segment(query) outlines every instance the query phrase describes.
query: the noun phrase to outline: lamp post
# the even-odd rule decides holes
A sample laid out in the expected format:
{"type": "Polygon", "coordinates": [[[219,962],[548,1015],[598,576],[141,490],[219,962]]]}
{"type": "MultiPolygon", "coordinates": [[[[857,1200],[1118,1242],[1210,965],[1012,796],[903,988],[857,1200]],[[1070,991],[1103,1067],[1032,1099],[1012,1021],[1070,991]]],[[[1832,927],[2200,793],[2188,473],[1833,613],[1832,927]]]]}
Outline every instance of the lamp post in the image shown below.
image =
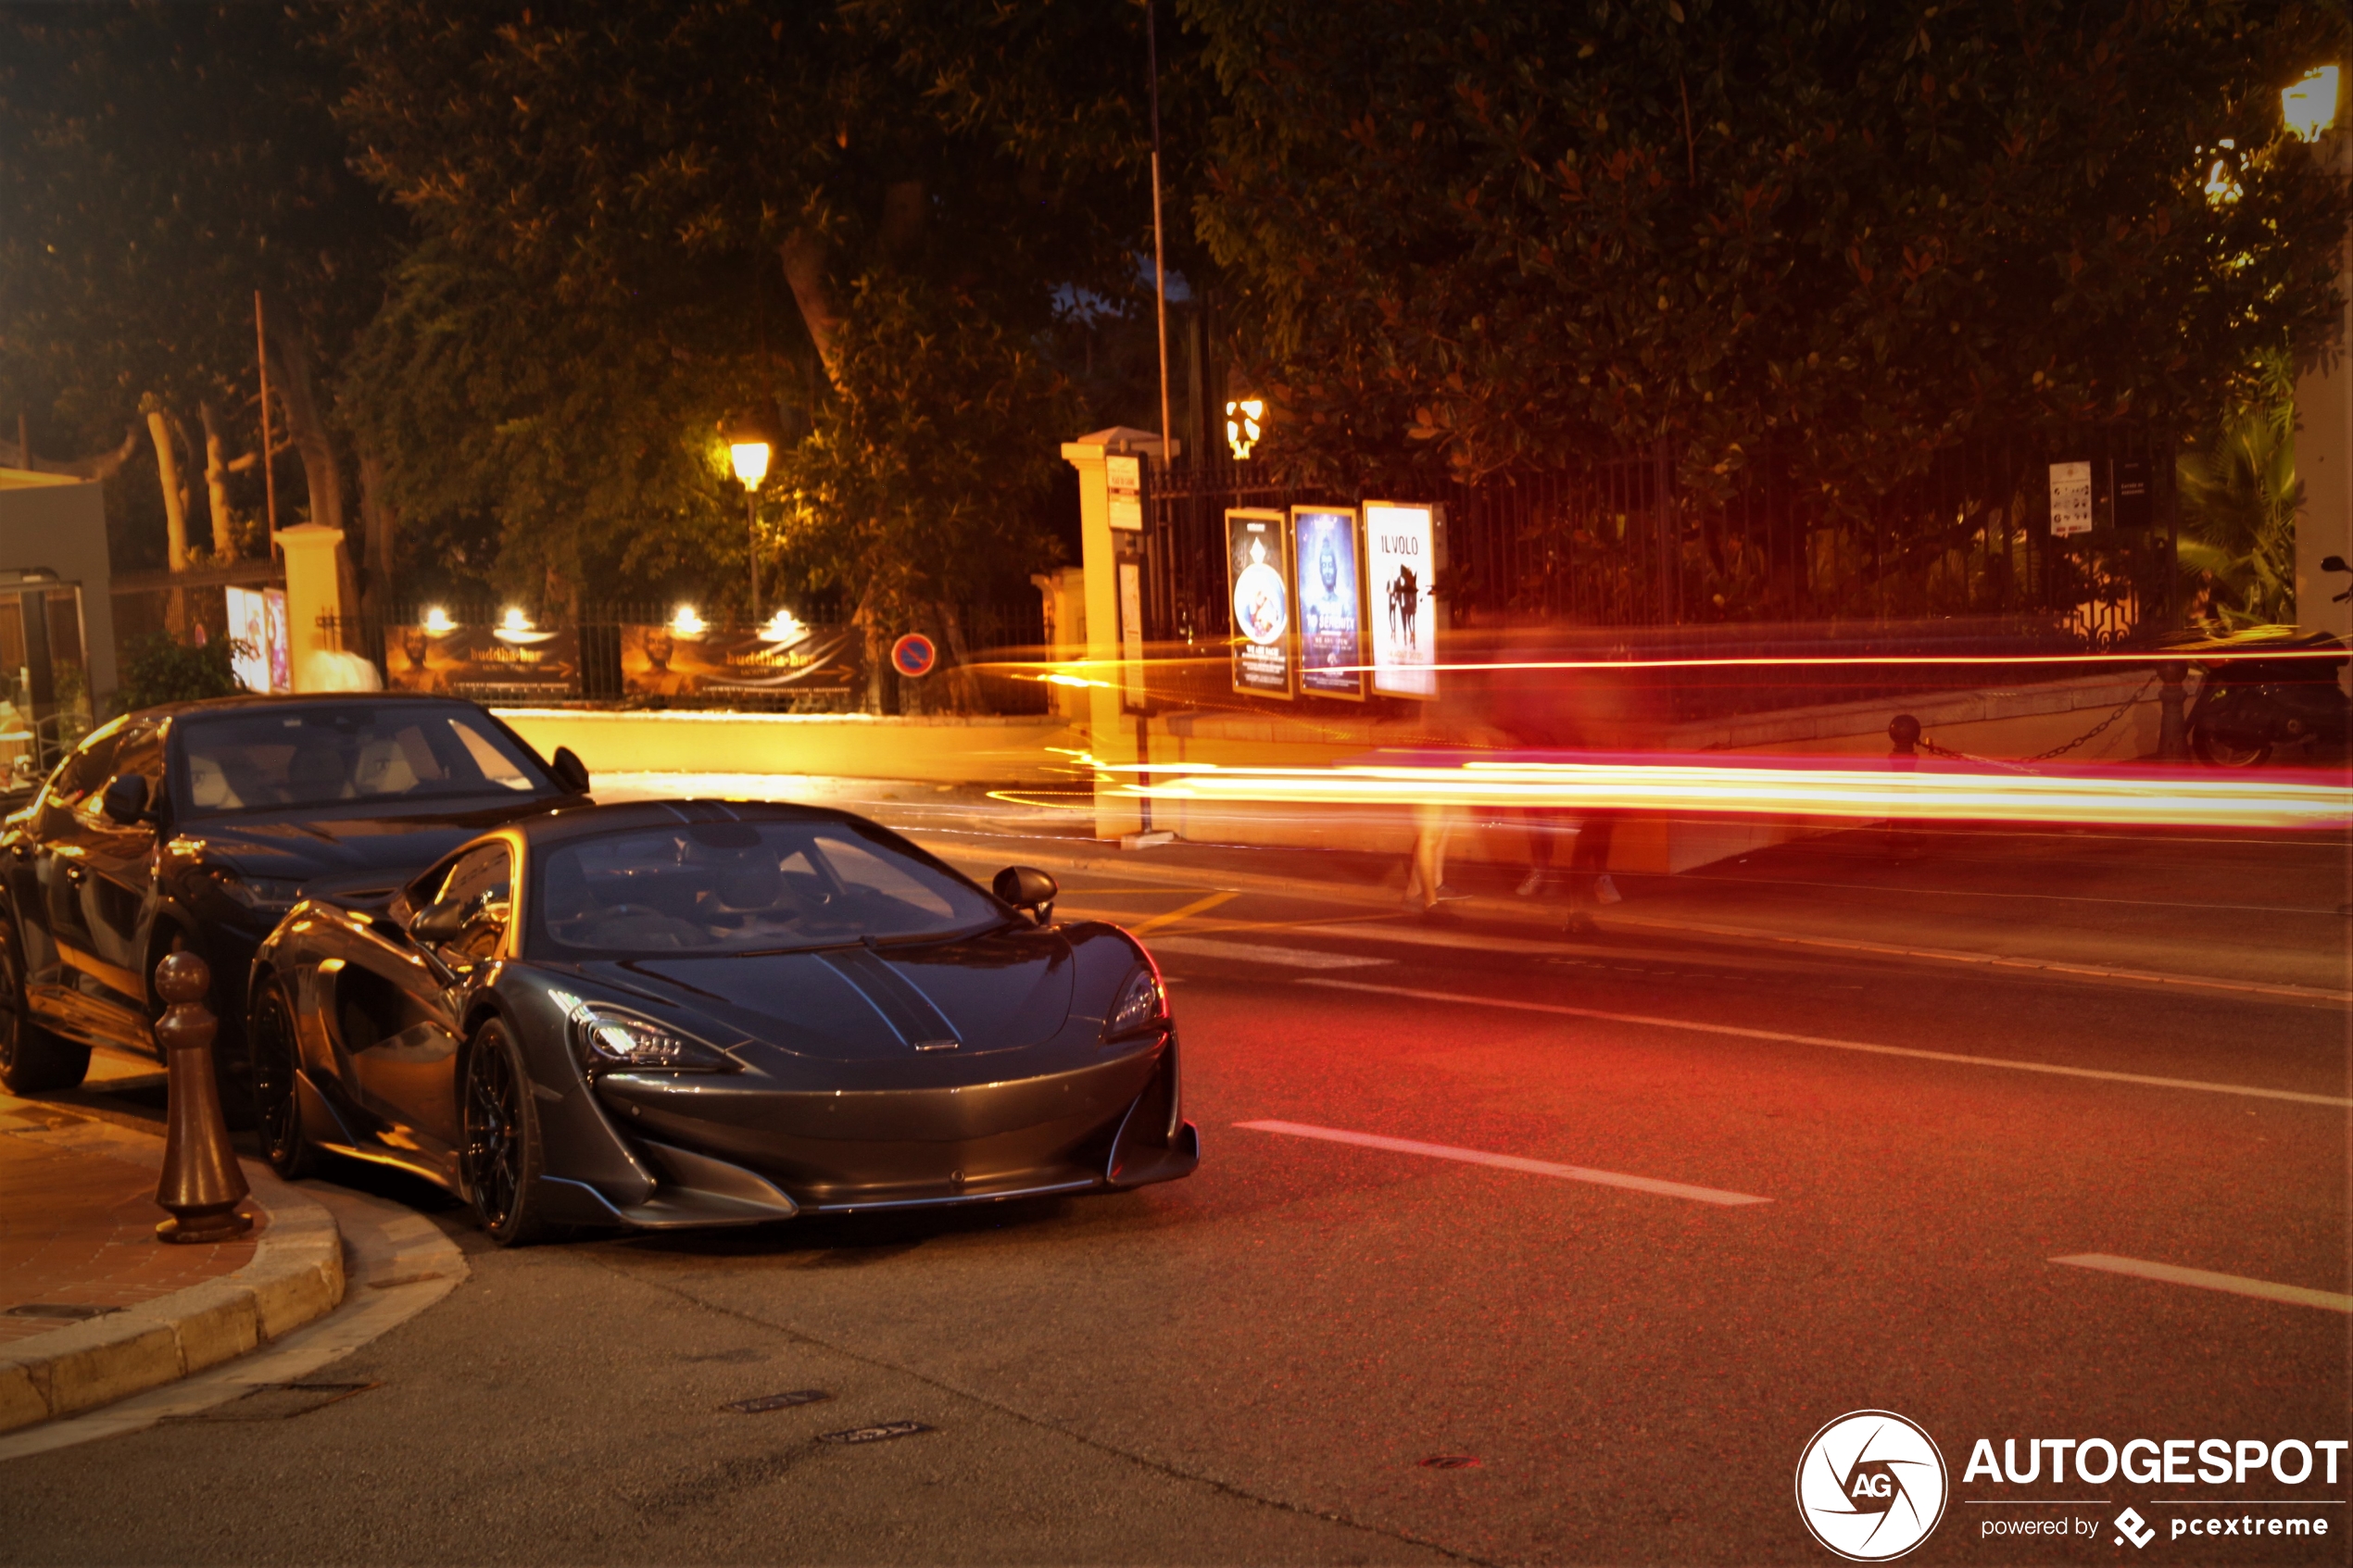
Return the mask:
{"type": "Polygon", "coordinates": [[[735,474],[743,486],[747,502],[749,555],[750,577],[750,620],[755,626],[761,621],[757,518],[757,493],[768,471],[774,444],[765,424],[755,419],[734,420],[729,433],[729,455],[735,474]]]}

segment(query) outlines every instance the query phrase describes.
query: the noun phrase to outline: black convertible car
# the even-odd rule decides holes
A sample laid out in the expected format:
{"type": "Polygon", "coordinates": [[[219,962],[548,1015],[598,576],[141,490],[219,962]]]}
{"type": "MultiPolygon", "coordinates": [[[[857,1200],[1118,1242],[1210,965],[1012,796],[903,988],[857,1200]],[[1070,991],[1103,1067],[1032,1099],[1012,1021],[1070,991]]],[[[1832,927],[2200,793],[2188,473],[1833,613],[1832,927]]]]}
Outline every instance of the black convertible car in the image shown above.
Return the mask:
{"type": "Polygon", "coordinates": [[[1199,1161],[1197,1132],[1182,1116],[1176,1035],[1157,967],[1135,938],[1106,923],[1052,923],[1053,879],[1031,868],[1007,868],[988,892],[890,831],[842,811],[693,801],[581,807],[510,823],[458,849],[384,903],[315,897],[295,907],[255,958],[250,1023],[264,1148],[282,1173],[301,1173],[321,1149],[403,1168],[463,1195],[503,1245],[572,1226],[691,1227],[1131,1186],[1188,1175],[1199,1161]]]}
{"type": "Polygon", "coordinates": [[[501,822],[586,798],[587,771],[565,749],[549,764],[496,718],[471,703],[425,696],[339,694],[333,696],[234,697],[148,708],[100,726],[63,760],[30,803],[6,818],[0,845],[0,1084],[19,1094],[69,1087],[82,1080],[93,1043],[152,1052],[153,971],[163,955],[182,947],[201,953],[212,968],[224,1104],[234,1117],[251,1107],[244,1069],[245,980],[256,947],[306,890],[380,901],[448,849],[501,822]]]}

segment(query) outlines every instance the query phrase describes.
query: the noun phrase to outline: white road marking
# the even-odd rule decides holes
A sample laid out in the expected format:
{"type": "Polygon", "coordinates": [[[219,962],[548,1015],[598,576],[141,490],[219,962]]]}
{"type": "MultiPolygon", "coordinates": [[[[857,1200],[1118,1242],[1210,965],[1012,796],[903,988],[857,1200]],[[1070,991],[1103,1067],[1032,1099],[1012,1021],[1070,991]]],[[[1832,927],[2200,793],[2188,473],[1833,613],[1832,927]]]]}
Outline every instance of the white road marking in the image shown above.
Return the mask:
{"type": "Polygon", "coordinates": [[[2298,1091],[2174,1078],[1836,1039],[1791,1033],[1552,1004],[1344,981],[1309,978],[1297,983],[1453,1004],[1481,1006],[1815,1047],[1856,1052],[2101,1081],[2279,1100],[2343,1109],[2353,1108],[2353,1098],[2298,1091]]]}
{"type": "Polygon", "coordinates": [[[2353,1314],[2353,1294],[2338,1293],[2106,1254],[2084,1254],[2052,1258],[2050,1262],[2353,1314]]]}
{"type": "Polygon", "coordinates": [[[1712,1188],[1491,1152],[1275,1120],[1235,1123],[1236,1128],[1322,1140],[1470,1163],[1724,1206],[1741,1206],[1771,1202],[1770,1198],[1712,1188]]]}
{"type": "Polygon", "coordinates": [[[1315,970],[1337,970],[1395,964],[1395,960],[1184,935],[1173,936],[1154,935],[1147,945],[1154,952],[1164,951],[1216,959],[1226,959],[1315,970]]]}

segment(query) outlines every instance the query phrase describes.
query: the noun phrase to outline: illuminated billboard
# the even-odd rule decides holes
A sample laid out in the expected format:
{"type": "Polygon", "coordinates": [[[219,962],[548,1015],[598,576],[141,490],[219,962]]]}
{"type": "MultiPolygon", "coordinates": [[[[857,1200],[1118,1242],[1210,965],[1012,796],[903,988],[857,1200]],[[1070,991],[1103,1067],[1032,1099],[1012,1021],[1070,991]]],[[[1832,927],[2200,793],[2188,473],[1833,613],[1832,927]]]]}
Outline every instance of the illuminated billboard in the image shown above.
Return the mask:
{"type": "Polygon", "coordinates": [[[1293,696],[1289,579],[1288,521],[1281,511],[1238,509],[1225,513],[1229,593],[1233,617],[1232,664],[1233,688],[1239,693],[1288,699],[1293,696]]]}
{"type": "Polygon", "coordinates": [[[1366,694],[1360,537],[1357,514],[1353,508],[1316,507],[1291,508],[1292,556],[1295,571],[1294,619],[1299,635],[1299,689],[1305,694],[1361,701],[1366,694]]]}
{"type": "Polygon", "coordinates": [[[1439,565],[1439,519],[1430,505],[1368,501],[1363,508],[1372,632],[1372,690],[1378,696],[1432,699],[1438,696],[1436,663],[1437,608],[1432,588],[1439,565]]]}

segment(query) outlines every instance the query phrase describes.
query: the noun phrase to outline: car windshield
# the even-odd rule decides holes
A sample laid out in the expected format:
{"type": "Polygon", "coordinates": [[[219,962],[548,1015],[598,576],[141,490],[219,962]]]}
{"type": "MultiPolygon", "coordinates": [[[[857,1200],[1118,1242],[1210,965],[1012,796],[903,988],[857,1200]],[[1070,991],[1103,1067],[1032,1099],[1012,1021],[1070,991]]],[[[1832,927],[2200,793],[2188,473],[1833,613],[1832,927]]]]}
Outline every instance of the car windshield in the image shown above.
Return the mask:
{"type": "Polygon", "coordinates": [[[680,952],[721,954],[837,946],[865,938],[898,939],[963,935],[1001,922],[1004,913],[989,897],[879,830],[832,821],[693,823],[625,831],[556,846],[538,855],[526,944],[535,956],[642,956],[680,952]]]}
{"type": "Polygon", "coordinates": [[[554,786],[518,744],[477,711],[451,704],[347,702],[312,708],[262,708],[189,716],[175,721],[179,755],[173,789],[185,815],[199,817],[354,802],[393,802],[552,793],[554,786]]]}

